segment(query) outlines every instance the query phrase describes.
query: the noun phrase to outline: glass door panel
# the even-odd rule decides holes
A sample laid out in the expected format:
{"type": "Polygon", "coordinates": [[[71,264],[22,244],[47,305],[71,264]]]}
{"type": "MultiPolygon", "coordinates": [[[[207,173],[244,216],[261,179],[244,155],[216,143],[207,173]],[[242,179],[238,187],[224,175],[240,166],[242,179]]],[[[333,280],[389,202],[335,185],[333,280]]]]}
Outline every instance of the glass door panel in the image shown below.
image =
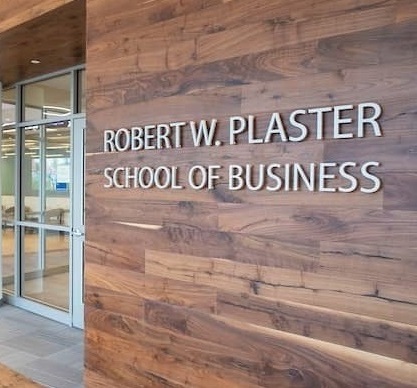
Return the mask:
{"type": "Polygon", "coordinates": [[[69,235],[68,233],[28,227],[24,227],[24,237],[22,243],[22,269],[24,274],[24,278],[22,282],[22,296],[47,305],[56,308],[68,311],[69,307],[69,235]]]}
{"type": "Polygon", "coordinates": [[[1,247],[1,253],[2,257],[1,264],[0,273],[2,277],[0,283],[6,293],[12,294],[15,289],[15,239],[14,235],[15,213],[15,188],[16,156],[16,92],[14,88],[3,91],[0,91],[1,110],[0,114],[1,134],[1,156],[0,163],[1,195],[1,205],[2,211],[1,220],[2,224],[1,247]]]}
{"type": "Polygon", "coordinates": [[[51,225],[69,226],[70,192],[70,148],[71,144],[69,122],[65,121],[61,123],[47,126],[35,126],[24,129],[24,154],[22,164],[22,190],[24,198],[24,211],[21,218],[26,221],[43,223],[51,225]]]}
{"type": "Polygon", "coordinates": [[[26,127],[22,133],[24,148],[22,160],[22,193],[24,206],[21,213],[22,229],[22,252],[21,270],[22,297],[56,308],[69,311],[70,289],[70,231],[69,227],[70,219],[69,215],[70,203],[70,175],[71,165],[70,157],[71,141],[69,121],[45,125],[26,127]]]}
{"type": "Polygon", "coordinates": [[[70,226],[70,190],[71,162],[70,158],[71,144],[71,130],[69,126],[69,120],[45,127],[45,141],[46,145],[45,150],[45,207],[42,220],[45,224],[52,225],[61,225],[70,226]]]}
{"type": "Polygon", "coordinates": [[[23,91],[24,100],[23,121],[35,121],[43,119],[58,119],[65,118],[71,115],[71,77],[70,73],[65,75],[51,78],[25,85],[23,91]]]}
{"type": "Polygon", "coordinates": [[[25,221],[39,221],[39,217],[41,210],[41,204],[42,200],[41,195],[41,187],[43,175],[43,160],[41,156],[43,141],[43,126],[31,126],[23,129],[22,133],[24,148],[21,170],[21,185],[23,197],[22,201],[24,205],[24,210],[20,218],[25,221]]]}
{"type": "Polygon", "coordinates": [[[13,127],[2,131],[1,169],[2,221],[2,267],[3,287],[6,292],[13,292],[14,288],[15,260],[15,240],[14,236],[15,214],[15,180],[14,178],[15,174],[16,152],[15,154],[16,140],[16,131],[13,127]]]}
{"type": "Polygon", "coordinates": [[[2,284],[4,292],[12,294],[15,289],[15,239],[14,228],[3,228],[2,233],[2,284]]]}

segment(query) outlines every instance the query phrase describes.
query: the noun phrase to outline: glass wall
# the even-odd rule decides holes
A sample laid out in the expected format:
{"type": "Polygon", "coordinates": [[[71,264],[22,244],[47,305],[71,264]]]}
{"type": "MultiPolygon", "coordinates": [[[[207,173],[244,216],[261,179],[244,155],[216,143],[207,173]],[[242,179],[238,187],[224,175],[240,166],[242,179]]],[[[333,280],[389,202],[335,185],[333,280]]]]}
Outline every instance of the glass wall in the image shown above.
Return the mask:
{"type": "Polygon", "coordinates": [[[3,256],[2,265],[3,285],[5,293],[10,293],[14,291],[15,281],[15,233],[14,229],[15,221],[15,189],[17,143],[16,130],[16,89],[3,90],[2,111],[1,136],[1,159],[0,163],[1,183],[2,228],[2,250],[3,256]]]}
{"type": "Polygon", "coordinates": [[[64,119],[72,114],[71,103],[71,74],[67,74],[62,76],[56,77],[25,85],[23,89],[23,98],[24,104],[23,117],[23,121],[35,121],[45,119],[64,119]]]}
{"type": "Polygon", "coordinates": [[[1,189],[2,211],[2,271],[4,292],[16,298],[21,298],[64,311],[69,311],[71,307],[70,287],[71,250],[72,190],[72,153],[73,141],[72,124],[74,119],[85,110],[84,71],[76,69],[57,76],[18,85],[12,89],[3,91],[2,111],[3,117],[1,136],[1,189]]]}

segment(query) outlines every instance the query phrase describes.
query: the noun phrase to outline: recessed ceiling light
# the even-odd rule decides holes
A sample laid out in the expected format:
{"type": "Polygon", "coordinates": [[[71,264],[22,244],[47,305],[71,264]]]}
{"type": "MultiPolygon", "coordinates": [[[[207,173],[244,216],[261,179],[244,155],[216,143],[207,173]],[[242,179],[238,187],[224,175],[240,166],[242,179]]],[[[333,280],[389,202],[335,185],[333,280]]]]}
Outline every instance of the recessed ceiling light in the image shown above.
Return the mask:
{"type": "Polygon", "coordinates": [[[30,63],[35,64],[39,64],[42,62],[40,60],[36,59],[32,59],[30,62],[30,63]]]}

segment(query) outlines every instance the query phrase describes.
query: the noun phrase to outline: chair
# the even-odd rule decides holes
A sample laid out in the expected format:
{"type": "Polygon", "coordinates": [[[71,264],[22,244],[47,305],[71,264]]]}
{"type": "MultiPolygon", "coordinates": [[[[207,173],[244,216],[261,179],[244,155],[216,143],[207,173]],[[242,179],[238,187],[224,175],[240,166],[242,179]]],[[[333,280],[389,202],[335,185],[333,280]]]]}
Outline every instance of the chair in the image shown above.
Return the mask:
{"type": "Polygon", "coordinates": [[[44,220],[45,224],[54,225],[62,225],[63,223],[64,210],[61,208],[57,208],[53,209],[50,209],[45,211],[44,220]]]}
{"type": "MultiPolygon", "coordinates": [[[[15,208],[16,207],[12,206],[2,211],[2,228],[6,228],[9,227],[13,228],[14,224],[15,216],[15,208]]],[[[32,210],[28,207],[25,207],[25,212],[29,212],[32,210]]]]}

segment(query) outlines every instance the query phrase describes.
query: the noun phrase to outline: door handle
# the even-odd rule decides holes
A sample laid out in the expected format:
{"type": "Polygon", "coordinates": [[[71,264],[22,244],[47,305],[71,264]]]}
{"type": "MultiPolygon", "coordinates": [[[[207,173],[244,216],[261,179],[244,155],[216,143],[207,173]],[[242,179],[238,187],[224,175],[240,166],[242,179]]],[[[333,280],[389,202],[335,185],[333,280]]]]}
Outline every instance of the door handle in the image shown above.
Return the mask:
{"type": "Polygon", "coordinates": [[[72,234],[74,235],[72,236],[80,237],[84,236],[84,233],[79,229],[74,229],[72,234]]]}

